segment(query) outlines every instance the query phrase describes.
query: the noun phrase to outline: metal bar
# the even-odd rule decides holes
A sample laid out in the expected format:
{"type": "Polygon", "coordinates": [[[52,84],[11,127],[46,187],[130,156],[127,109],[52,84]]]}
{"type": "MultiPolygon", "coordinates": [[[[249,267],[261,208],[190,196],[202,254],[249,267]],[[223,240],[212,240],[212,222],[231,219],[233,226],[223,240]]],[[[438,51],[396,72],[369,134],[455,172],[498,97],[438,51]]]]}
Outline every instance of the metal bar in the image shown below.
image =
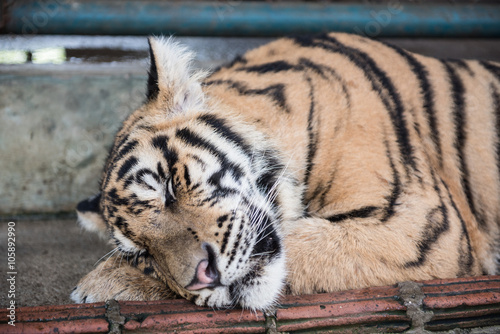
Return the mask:
{"type": "Polygon", "coordinates": [[[397,285],[311,295],[285,296],[273,312],[264,313],[239,309],[217,310],[199,307],[183,299],[143,302],[110,301],[106,303],[59,305],[14,308],[14,313],[7,307],[0,310],[0,333],[46,333],[50,332],[67,333],[106,333],[114,326],[121,326],[124,331],[147,333],[170,332],[249,333],[272,332],[317,331],[374,333],[381,332],[402,332],[411,329],[415,332],[457,330],[461,328],[483,328],[483,333],[498,333],[500,326],[500,276],[485,276],[480,277],[401,283],[397,285]]]}
{"type": "Polygon", "coordinates": [[[270,2],[225,1],[213,2],[114,1],[71,1],[67,0],[23,1],[16,0],[10,2],[3,14],[5,25],[2,32],[20,34],[66,34],[137,35],[166,34],[208,36],[271,36],[339,31],[352,32],[373,37],[500,37],[500,6],[493,4],[432,4],[420,5],[395,1],[383,4],[330,3],[270,2]]]}

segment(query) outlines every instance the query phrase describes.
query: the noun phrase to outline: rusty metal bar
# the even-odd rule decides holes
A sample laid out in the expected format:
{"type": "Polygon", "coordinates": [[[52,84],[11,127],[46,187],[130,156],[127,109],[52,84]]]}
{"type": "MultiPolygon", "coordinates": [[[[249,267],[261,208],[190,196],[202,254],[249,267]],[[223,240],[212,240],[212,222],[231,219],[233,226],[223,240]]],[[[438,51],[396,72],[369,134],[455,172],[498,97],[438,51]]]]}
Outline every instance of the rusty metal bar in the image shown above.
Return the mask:
{"type": "Polygon", "coordinates": [[[153,332],[174,331],[182,333],[227,333],[231,332],[254,333],[269,331],[311,331],[320,330],[368,332],[402,332],[408,330],[444,331],[458,328],[491,327],[500,329],[500,276],[485,276],[473,278],[427,281],[418,283],[408,282],[393,286],[379,287],[333,293],[301,296],[285,296],[272,315],[238,309],[228,310],[216,310],[198,307],[183,299],[149,302],[115,302],[75,305],[62,305],[18,308],[15,312],[15,327],[8,324],[9,309],[0,311],[0,333],[43,333],[56,331],[60,333],[106,333],[113,327],[119,332],[153,332]]]}

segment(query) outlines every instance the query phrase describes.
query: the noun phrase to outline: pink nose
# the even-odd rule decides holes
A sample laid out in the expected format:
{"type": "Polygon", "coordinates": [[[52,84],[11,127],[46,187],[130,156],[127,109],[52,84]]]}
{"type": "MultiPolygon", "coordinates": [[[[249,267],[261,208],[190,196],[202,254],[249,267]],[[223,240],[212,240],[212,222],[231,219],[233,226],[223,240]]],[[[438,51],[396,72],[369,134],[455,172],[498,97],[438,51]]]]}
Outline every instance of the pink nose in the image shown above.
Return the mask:
{"type": "Polygon", "coordinates": [[[216,286],[220,285],[219,278],[219,274],[213,262],[208,260],[203,260],[199,262],[196,271],[195,276],[191,282],[186,288],[188,290],[199,290],[205,288],[212,288],[216,286]]]}

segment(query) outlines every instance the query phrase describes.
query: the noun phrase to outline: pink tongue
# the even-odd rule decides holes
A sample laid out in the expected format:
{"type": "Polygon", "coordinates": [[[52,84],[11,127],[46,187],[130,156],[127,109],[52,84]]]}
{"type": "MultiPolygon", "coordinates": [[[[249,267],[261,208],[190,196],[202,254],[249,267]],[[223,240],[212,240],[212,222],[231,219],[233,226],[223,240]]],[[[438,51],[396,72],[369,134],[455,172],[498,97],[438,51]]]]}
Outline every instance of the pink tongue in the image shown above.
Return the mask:
{"type": "Polygon", "coordinates": [[[186,287],[186,289],[191,290],[197,290],[205,288],[210,286],[210,285],[214,280],[207,275],[207,269],[209,262],[206,260],[202,260],[198,265],[196,274],[197,282],[191,284],[186,287]]]}

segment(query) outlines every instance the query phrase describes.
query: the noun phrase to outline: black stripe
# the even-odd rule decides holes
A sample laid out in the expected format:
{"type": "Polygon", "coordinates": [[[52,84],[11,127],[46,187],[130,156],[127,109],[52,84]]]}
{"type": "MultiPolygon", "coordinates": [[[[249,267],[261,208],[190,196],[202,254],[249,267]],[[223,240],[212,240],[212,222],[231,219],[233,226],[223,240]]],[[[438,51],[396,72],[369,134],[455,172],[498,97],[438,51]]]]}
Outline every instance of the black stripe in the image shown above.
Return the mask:
{"type": "Polygon", "coordinates": [[[382,217],[381,221],[384,222],[390,219],[395,213],[395,206],[397,205],[397,201],[402,191],[399,173],[396,168],[391,154],[389,144],[385,138],[386,154],[393,176],[392,187],[392,191],[390,196],[386,197],[388,204],[385,208],[385,212],[383,217],[382,217]]]}
{"type": "Polygon", "coordinates": [[[224,253],[227,246],[228,240],[231,232],[232,226],[233,228],[233,223],[229,223],[227,227],[225,232],[223,236],[223,240],[222,241],[220,254],[222,254],[224,253]]]}
{"type": "Polygon", "coordinates": [[[488,71],[499,81],[500,81],[500,66],[497,65],[490,62],[484,61],[480,61],[479,63],[488,71]]]}
{"type": "Polygon", "coordinates": [[[149,51],[150,59],[150,68],[148,73],[147,90],[147,100],[150,101],[156,99],[159,93],[158,78],[158,73],[155,58],[150,41],[148,40],[149,51]]]}
{"type": "MultiPolygon", "coordinates": [[[[500,175],[500,95],[496,85],[492,82],[490,85],[490,90],[492,98],[492,111],[495,118],[496,128],[496,134],[497,142],[496,146],[497,164],[497,168],[500,175]]],[[[493,74],[498,81],[500,81],[500,68],[494,65],[484,61],[479,63],[487,70],[493,74]]]]}
{"type": "Polygon", "coordinates": [[[300,58],[297,65],[286,62],[280,61],[262,64],[254,66],[244,67],[238,69],[238,71],[256,72],[261,74],[268,73],[277,73],[283,71],[297,71],[301,72],[309,69],[313,72],[318,75],[323,79],[328,80],[328,76],[324,73],[327,72],[337,81],[341,84],[344,95],[345,94],[348,104],[350,104],[350,95],[347,88],[345,81],[338,75],[334,69],[326,65],[322,64],[318,64],[309,60],[305,58],[300,58]]]}
{"type": "Polygon", "coordinates": [[[465,71],[472,77],[476,76],[475,75],[475,74],[469,66],[464,60],[460,59],[447,59],[446,62],[454,65],[456,69],[461,69],[465,71]]]}
{"type": "Polygon", "coordinates": [[[149,209],[151,209],[155,207],[154,205],[150,204],[152,202],[149,200],[144,200],[134,199],[128,207],[127,206],[127,211],[128,211],[136,215],[137,215],[141,214],[144,210],[149,209]]]}
{"type": "Polygon", "coordinates": [[[143,119],[143,116],[138,116],[129,124],[127,128],[125,128],[125,124],[123,124],[121,129],[118,131],[118,135],[115,139],[115,143],[112,149],[109,158],[108,156],[107,166],[115,164],[118,160],[123,157],[118,153],[123,146],[127,144],[131,134],[131,130],[137,123],[143,119]]]}
{"type": "Polygon", "coordinates": [[[427,222],[425,226],[422,230],[422,238],[418,242],[418,258],[414,261],[407,262],[404,266],[407,268],[420,266],[424,264],[427,258],[427,255],[430,250],[432,245],[437,242],[438,238],[445,232],[449,230],[449,225],[447,217],[447,211],[446,206],[442,205],[438,207],[431,210],[426,216],[427,222]]]}
{"type": "MultiPolygon", "coordinates": [[[[229,267],[234,260],[238,250],[241,240],[243,236],[243,226],[246,224],[240,223],[239,229],[237,235],[236,241],[233,243],[231,252],[230,253],[230,258],[226,266],[226,270],[229,267]]],[[[240,257],[240,261],[241,263],[241,259],[240,257]]]]}
{"type": "Polygon", "coordinates": [[[368,207],[364,207],[347,212],[324,218],[333,223],[337,223],[348,219],[367,218],[372,216],[379,208],[374,206],[366,206],[368,207]]]}
{"type": "Polygon", "coordinates": [[[326,197],[329,193],[333,185],[335,177],[335,170],[331,176],[330,175],[330,180],[327,182],[326,186],[323,186],[323,190],[321,193],[319,200],[319,208],[322,209],[325,207],[326,203],[326,197]]]}
{"type": "Polygon", "coordinates": [[[462,81],[453,68],[447,63],[443,61],[443,64],[447,72],[451,86],[453,103],[453,115],[456,133],[455,146],[459,160],[460,168],[462,176],[461,179],[461,183],[470,208],[479,225],[484,226],[485,224],[484,218],[479,213],[476,209],[469,179],[469,171],[464,153],[467,139],[466,124],[466,117],[464,101],[465,89],[462,81]]]}
{"type": "Polygon", "coordinates": [[[100,193],[96,195],[88,198],[78,203],[77,207],[77,211],[82,212],[80,213],[89,212],[99,213],[101,212],[100,207],[101,195],[100,193]]]}
{"type": "Polygon", "coordinates": [[[299,60],[299,64],[298,68],[299,70],[310,69],[315,73],[324,79],[328,79],[324,72],[326,71],[330,74],[335,77],[336,80],[340,81],[344,84],[343,80],[340,77],[335,71],[334,69],[328,66],[321,64],[317,64],[305,58],[300,58],[299,60]]]}
{"type": "Polygon", "coordinates": [[[409,174],[408,165],[416,171],[416,165],[412,147],[404,113],[404,110],[401,98],[394,85],[388,76],[376,63],[368,54],[357,49],[345,45],[341,43],[333,37],[325,34],[316,39],[297,37],[293,41],[303,47],[317,47],[322,48],[330,52],[338,53],[344,55],[359,68],[363,70],[373,89],[378,92],[381,99],[389,112],[397,138],[397,141],[407,174],[409,174]]]}
{"type": "Polygon", "coordinates": [[[123,188],[124,190],[128,188],[131,184],[135,182],[135,176],[132,174],[128,176],[125,180],[123,184],[123,188]]]}
{"type": "Polygon", "coordinates": [[[237,90],[239,94],[244,95],[264,95],[269,97],[282,109],[288,113],[291,112],[286,102],[285,86],[282,84],[277,84],[269,86],[265,88],[259,89],[250,89],[243,83],[238,81],[226,80],[215,80],[206,82],[205,85],[227,85],[231,88],[237,90]]]}
{"type": "Polygon", "coordinates": [[[270,167],[268,168],[264,168],[262,169],[266,171],[265,172],[259,175],[256,181],[256,183],[260,191],[266,194],[270,194],[271,190],[275,187],[275,184],[279,181],[278,177],[281,171],[281,168],[276,168],[270,167]]]}
{"type": "Polygon", "coordinates": [[[116,188],[112,188],[109,192],[105,193],[105,198],[106,196],[107,201],[116,206],[126,206],[129,204],[129,200],[127,198],[123,198],[118,195],[117,190],[116,188]]]}
{"type": "Polygon", "coordinates": [[[463,264],[465,268],[463,269],[464,273],[472,273],[472,267],[474,263],[474,258],[472,255],[472,247],[470,241],[470,237],[464,220],[460,212],[446,183],[442,182],[442,183],[446,190],[450,202],[461,224],[463,236],[465,237],[467,244],[467,254],[465,254],[465,257],[460,259],[463,264]]]}
{"type": "Polygon", "coordinates": [[[287,71],[295,68],[295,66],[288,63],[288,62],[280,60],[281,61],[270,62],[262,64],[245,67],[239,68],[236,70],[238,71],[253,72],[262,74],[267,73],[275,73],[283,71],[287,71]]]}
{"type": "Polygon", "coordinates": [[[229,217],[227,214],[225,214],[217,218],[217,221],[216,219],[218,226],[218,228],[222,228],[223,225],[225,221],[227,221],[229,217]]]}
{"type": "Polygon", "coordinates": [[[230,68],[238,64],[243,64],[243,65],[247,63],[247,61],[243,56],[239,55],[238,55],[229,63],[221,65],[217,67],[213,70],[213,75],[222,69],[225,69],[230,68]]]}
{"type": "Polygon", "coordinates": [[[279,203],[279,199],[277,195],[278,191],[277,186],[280,181],[280,176],[285,168],[285,167],[276,157],[277,153],[271,150],[267,150],[261,154],[261,155],[266,163],[266,166],[257,171],[258,175],[256,182],[258,189],[261,193],[265,195],[268,201],[274,209],[280,207],[279,203]]]}
{"type": "Polygon", "coordinates": [[[117,216],[115,220],[113,225],[114,225],[123,232],[126,233],[128,230],[128,224],[123,217],[119,216],[117,216]]]}
{"type": "Polygon", "coordinates": [[[306,187],[305,191],[307,191],[309,187],[309,180],[312,170],[314,166],[314,159],[317,151],[318,141],[317,134],[317,130],[315,130],[313,125],[315,116],[315,105],[314,88],[310,77],[307,76],[306,79],[309,86],[309,94],[310,106],[308,116],[307,126],[308,142],[307,148],[306,167],[304,179],[304,183],[306,187]]]}
{"type": "Polygon", "coordinates": [[[167,143],[168,143],[169,138],[167,136],[163,135],[158,135],[152,139],[152,146],[157,149],[161,151],[162,151],[164,157],[168,165],[171,174],[173,174],[174,165],[178,162],[178,155],[176,151],[172,149],[169,148],[167,143]]]}
{"type": "Polygon", "coordinates": [[[248,94],[265,95],[269,96],[270,97],[275,101],[277,105],[288,113],[290,112],[290,111],[286,103],[285,90],[285,86],[282,84],[277,84],[265,88],[263,89],[252,89],[247,92],[248,94]]]}
{"type": "Polygon", "coordinates": [[[424,101],[423,104],[423,109],[426,115],[430,129],[430,135],[436,149],[438,159],[441,167],[443,162],[442,157],[442,148],[439,129],[437,125],[436,113],[434,99],[434,91],[429,81],[429,74],[425,66],[418,61],[414,56],[407,51],[388,44],[386,45],[390,47],[406,60],[412,71],[416,76],[419,82],[420,90],[422,93],[424,101]]]}
{"type": "Polygon", "coordinates": [[[246,143],[244,139],[240,135],[234,131],[227,125],[225,120],[218,117],[212,114],[205,114],[197,118],[207,124],[214,129],[216,133],[239,148],[249,159],[252,155],[252,149],[250,145],[246,143]]]}
{"type": "Polygon", "coordinates": [[[254,72],[262,74],[269,73],[277,73],[285,71],[303,71],[310,68],[314,72],[319,75],[324,79],[327,79],[327,77],[324,73],[325,68],[329,68],[330,72],[334,72],[334,70],[324,65],[320,65],[313,62],[305,58],[300,58],[297,65],[282,61],[271,62],[253,66],[243,67],[239,68],[238,71],[254,72]]]}
{"type": "Polygon", "coordinates": [[[176,130],[176,137],[186,143],[194,147],[200,148],[209,151],[213,155],[219,159],[221,166],[222,171],[231,171],[234,177],[237,179],[241,178],[244,174],[242,168],[234,163],[230,162],[225,155],[212,144],[206,140],[202,138],[187,128],[186,128],[176,130]]]}
{"type": "Polygon", "coordinates": [[[211,194],[203,200],[200,204],[209,203],[210,203],[209,206],[212,207],[217,204],[220,200],[221,198],[225,198],[229,196],[240,196],[242,192],[238,189],[231,188],[219,186],[214,190],[213,190],[211,194]]]}
{"type": "Polygon", "coordinates": [[[345,81],[334,69],[326,65],[322,64],[318,64],[309,60],[305,58],[299,58],[299,70],[309,69],[324,79],[328,81],[328,76],[324,73],[326,72],[335,80],[341,85],[343,93],[346,99],[347,105],[350,106],[351,100],[350,94],[345,81]]]}
{"type": "Polygon", "coordinates": [[[496,86],[492,83],[490,85],[490,90],[492,97],[492,111],[495,118],[496,130],[496,137],[497,139],[496,148],[497,168],[500,176],[500,94],[496,86]]]}
{"type": "Polygon", "coordinates": [[[144,181],[144,176],[149,175],[150,175],[154,178],[156,182],[160,183],[162,182],[160,179],[159,175],[155,173],[151,170],[146,168],[141,169],[135,173],[136,177],[136,182],[143,185],[144,186],[151,190],[156,191],[158,190],[144,181]]]}
{"type": "Polygon", "coordinates": [[[132,140],[123,146],[123,147],[118,153],[116,158],[117,160],[120,159],[124,157],[134,149],[137,147],[138,143],[138,141],[136,140],[132,140]]]}
{"type": "Polygon", "coordinates": [[[160,161],[158,161],[157,166],[157,171],[159,176],[161,180],[166,181],[167,179],[167,177],[160,161]]]}
{"type": "Polygon", "coordinates": [[[117,175],[117,181],[123,178],[133,167],[137,165],[138,161],[138,159],[134,156],[132,156],[125,161],[120,168],[117,175]]]}
{"type": "Polygon", "coordinates": [[[189,171],[187,166],[185,164],[184,167],[184,179],[187,187],[190,187],[191,183],[191,180],[189,171]]]}

